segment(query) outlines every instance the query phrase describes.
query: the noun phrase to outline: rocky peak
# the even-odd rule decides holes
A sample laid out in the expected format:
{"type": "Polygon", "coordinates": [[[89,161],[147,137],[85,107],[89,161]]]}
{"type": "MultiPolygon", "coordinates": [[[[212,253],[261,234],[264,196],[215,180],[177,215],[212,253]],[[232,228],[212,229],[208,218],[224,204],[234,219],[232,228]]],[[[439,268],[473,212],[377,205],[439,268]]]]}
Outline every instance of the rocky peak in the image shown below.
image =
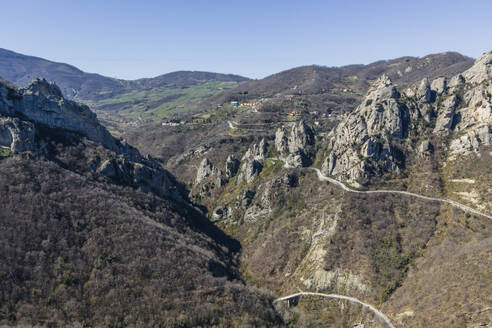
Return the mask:
{"type": "Polygon", "coordinates": [[[243,162],[240,169],[240,173],[239,173],[237,182],[238,184],[243,181],[245,181],[249,183],[253,182],[256,177],[260,174],[263,169],[263,164],[259,161],[255,159],[251,159],[243,162]]]}
{"type": "Polygon", "coordinates": [[[62,132],[60,136],[70,138],[80,136],[80,144],[89,147],[103,146],[101,150],[88,166],[83,168],[118,182],[127,184],[146,192],[152,192],[160,196],[167,196],[183,199],[182,195],[173,177],[154,160],[150,157],[144,158],[138,151],[123,140],[116,140],[99,122],[95,114],[86,106],[64,98],[60,90],[55,84],[42,79],[35,79],[27,88],[17,89],[0,82],[0,146],[9,148],[14,153],[30,151],[41,157],[57,150],[48,150],[41,130],[62,132]]]}
{"type": "Polygon", "coordinates": [[[361,181],[371,176],[389,173],[398,174],[405,165],[405,157],[400,154],[416,153],[429,154],[432,148],[429,143],[416,143],[410,139],[409,135],[419,136],[433,134],[449,134],[451,138],[449,142],[449,158],[451,159],[477,151],[482,145],[492,145],[492,52],[488,52],[478,59],[473,66],[463,73],[448,79],[441,77],[431,82],[426,78],[408,88],[402,98],[387,77],[383,76],[375,81],[362,103],[330,133],[328,144],[329,154],[323,165],[325,174],[338,175],[350,181],[361,181]],[[456,130],[460,132],[459,136],[451,132],[456,130]],[[423,125],[421,119],[426,121],[423,125]]]}
{"type": "Polygon", "coordinates": [[[200,183],[210,176],[214,174],[215,168],[211,162],[205,157],[201,162],[198,168],[195,182],[198,184],[199,183],[200,183]]]}
{"type": "Polygon", "coordinates": [[[276,131],[275,136],[275,146],[276,150],[280,153],[284,153],[288,151],[288,140],[286,136],[286,132],[284,128],[279,127],[276,131]]]}
{"type": "Polygon", "coordinates": [[[440,96],[447,90],[447,79],[444,77],[441,77],[434,79],[431,84],[431,90],[436,92],[437,95],[440,96]]]}
{"type": "Polygon", "coordinates": [[[235,176],[239,170],[240,162],[235,156],[236,155],[232,154],[228,156],[226,160],[226,165],[225,169],[226,177],[229,179],[235,176]]]}
{"type": "Polygon", "coordinates": [[[308,166],[310,163],[313,155],[311,149],[314,144],[314,131],[306,124],[302,120],[297,123],[295,123],[290,126],[290,130],[284,127],[277,129],[275,136],[275,147],[280,156],[288,166],[295,167],[308,166]]]}
{"type": "Polygon", "coordinates": [[[379,78],[374,81],[371,86],[368,93],[375,90],[388,87],[393,85],[392,81],[388,75],[386,74],[382,74],[379,78]]]}
{"type": "Polygon", "coordinates": [[[49,128],[60,129],[80,134],[88,139],[101,144],[106,148],[113,151],[129,160],[136,162],[141,162],[144,160],[137,150],[124,142],[114,138],[105,127],[101,125],[97,118],[96,114],[92,112],[88,106],[63,98],[60,90],[55,84],[44,79],[34,79],[32,83],[25,88],[17,89],[12,88],[5,84],[0,83],[0,114],[10,117],[20,117],[24,120],[30,121],[35,124],[41,124],[49,128]]]}
{"type": "Polygon", "coordinates": [[[420,83],[416,94],[418,98],[418,101],[427,103],[431,102],[432,98],[431,86],[428,78],[424,78],[420,83]]]}
{"type": "Polygon", "coordinates": [[[299,123],[293,125],[288,141],[288,147],[290,153],[295,153],[299,151],[304,151],[306,147],[314,144],[314,133],[312,129],[301,120],[299,123]]]}
{"type": "Polygon", "coordinates": [[[241,161],[250,160],[263,160],[265,156],[267,148],[267,144],[264,138],[259,142],[261,143],[251,145],[242,158],[241,161]]]}
{"type": "Polygon", "coordinates": [[[485,53],[480,57],[476,60],[472,67],[467,70],[463,73],[463,76],[468,83],[477,84],[481,83],[485,81],[489,81],[492,77],[492,51],[490,51],[485,53]]]}
{"type": "Polygon", "coordinates": [[[438,115],[434,129],[434,133],[440,133],[447,132],[452,129],[452,128],[456,122],[455,112],[458,105],[458,99],[455,95],[451,95],[453,96],[448,97],[444,100],[443,100],[439,110],[438,115]]]}
{"type": "Polygon", "coordinates": [[[241,159],[241,165],[239,171],[237,182],[238,184],[245,180],[249,184],[260,174],[263,169],[263,162],[265,158],[267,150],[267,144],[264,138],[257,144],[252,144],[241,159]]]}
{"type": "Polygon", "coordinates": [[[90,110],[88,106],[64,99],[60,90],[54,83],[49,82],[44,79],[36,79],[24,89],[13,89],[5,85],[1,85],[1,89],[0,112],[7,116],[19,116],[36,124],[42,124],[50,128],[62,129],[81,134],[91,140],[102,144],[107,148],[120,153],[119,144],[103,126],[99,122],[95,114],[90,110]]]}
{"type": "Polygon", "coordinates": [[[384,98],[398,98],[399,94],[396,88],[393,84],[390,78],[385,73],[374,82],[373,82],[367,93],[366,98],[373,101],[377,101],[384,98]]]}
{"type": "Polygon", "coordinates": [[[57,85],[53,82],[49,82],[43,78],[37,78],[32,81],[24,90],[23,94],[32,94],[38,96],[42,96],[48,98],[59,99],[63,98],[62,92],[57,85]]]}
{"type": "MultiPolygon", "coordinates": [[[[450,159],[476,152],[483,146],[488,146],[492,145],[492,51],[489,51],[476,60],[473,66],[462,74],[452,79],[459,79],[461,83],[456,83],[452,90],[462,94],[458,107],[458,100],[453,101],[455,110],[453,123],[451,128],[460,132],[460,135],[451,140],[449,145],[450,153],[450,159]]],[[[449,94],[448,99],[454,96],[449,94]]],[[[446,104],[446,99],[442,104],[446,104]]]]}
{"type": "MultiPolygon", "coordinates": [[[[415,117],[420,114],[413,112],[418,110],[414,108],[410,109],[399,101],[400,94],[387,76],[382,76],[375,82],[362,102],[351,115],[341,122],[329,135],[329,154],[322,167],[324,173],[332,175],[343,175],[343,178],[354,182],[362,178],[366,178],[373,174],[380,175],[387,172],[399,173],[401,164],[396,151],[391,142],[393,138],[403,139],[407,137],[411,117],[415,117]]],[[[420,87],[426,93],[429,88],[429,81],[422,81],[420,87]]]]}

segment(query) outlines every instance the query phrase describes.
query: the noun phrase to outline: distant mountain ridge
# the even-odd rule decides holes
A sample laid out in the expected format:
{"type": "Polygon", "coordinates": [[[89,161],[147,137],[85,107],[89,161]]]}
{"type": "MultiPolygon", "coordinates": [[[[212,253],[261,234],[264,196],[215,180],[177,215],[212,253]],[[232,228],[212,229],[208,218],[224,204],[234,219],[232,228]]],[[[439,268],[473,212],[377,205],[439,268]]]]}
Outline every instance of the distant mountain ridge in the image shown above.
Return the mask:
{"type": "Polygon", "coordinates": [[[43,78],[57,83],[65,97],[72,99],[96,100],[109,98],[130,90],[140,90],[165,86],[177,88],[184,88],[208,81],[231,82],[238,82],[247,81],[248,78],[236,75],[196,71],[179,71],[161,75],[151,78],[145,78],[134,80],[126,80],[113,78],[93,73],[87,73],[69,64],[55,62],[38,57],[25,55],[8,50],[0,48],[0,76],[20,86],[25,86],[32,80],[36,78],[43,78]]]}
{"type": "Polygon", "coordinates": [[[116,79],[110,78],[97,74],[86,73],[71,65],[49,61],[42,58],[32,56],[28,56],[4,49],[0,49],[0,76],[3,78],[20,86],[26,86],[33,78],[41,77],[51,81],[55,81],[65,96],[69,98],[86,98],[93,94],[96,89],[99,92],[110,92],[115,90],[119,91],[123,89],[123,85],[116,79]]]}
{"type": "Polygon", "coordinates": [[[474,61],[472,58],[464,56],[456,52],[444,52],[446,53],[433,54],[423,57],[412,57],[408,56],[389,60],[383,60],[365,65],[352,65],[337,67],[332,67],[316,65],[302,66],[294,68],[271,75],[259,80],[251,80],[225,93],[222,97],[234,98],[238,94],[244,95],[247,91],[247,98],[271,97],[277,94],[290,95],[309,95],[326,93],[335,89],[343,89],[347,88],[359,93],[365,93],[371,82],[383,74],[388,75],[397,85],[409,85],[418,81],[425,77],[432,79],[441,76],[450,77],[471,67],[474,61]]]}
{"type": "Polygon", "coordinates": [[[261,101],[267,111],[272,111],[279,107],[289,107],[289,111],[300,111],[308,108],[312,111],[329,112],[345,112],[353,110],[361,100],[371,83],[383,74],[388,75],[395,84],[401,87],[407,86],[426,77],[433,79],[440,76],[450,77],[467,69],[473,64],[473,59],[454,52],[449,52],[421,57],[405,57],[389,60],[382,60],[366,65],[351,65],[339,67],[332,67],[313,65],[294,68],[257,80],[252,80],[236,75],[191,71],[180,71],[149,78],[134,80],[122,80],[84,72],[73,66],[61,63],[57,63],[36,57],[22,55],[5,49],[0,49],[0,77],[22,86],[27,85],[33,78],[40,77],[57,83],[66,98],[81,101],[90,106],[104,123],[113,133],[120,134],[129,126],[139,126],[172,118],[179,118],[188,113],[198,113],[216,108],[231,101],[247,102],[251,101],[256,102],[261,101]]]}

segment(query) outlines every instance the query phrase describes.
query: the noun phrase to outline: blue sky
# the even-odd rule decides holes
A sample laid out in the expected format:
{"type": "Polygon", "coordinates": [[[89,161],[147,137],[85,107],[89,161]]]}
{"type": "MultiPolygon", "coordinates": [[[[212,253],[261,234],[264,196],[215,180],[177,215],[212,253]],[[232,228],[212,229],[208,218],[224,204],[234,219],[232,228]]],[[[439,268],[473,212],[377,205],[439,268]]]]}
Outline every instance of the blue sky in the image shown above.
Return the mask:
{"type": "Polygon", "coordinates": [[[303,1],[209,0],[153,1],[33,0],[29,0],[1,1],[0,28],[0,47],[31,55],[72,64],[86,71],[127,79],[150,77],[177,70],[200,70],[239,74],[254,78],[259,78],[296,66],[312,64],[335,66],[358,63],[365,63],[408,55],[417,56],[446,51],[456,51],[472,57],[480,56],[484,51],[492,49],[492,1],[391,0],[354,1],[346,0],[303,1]]]}

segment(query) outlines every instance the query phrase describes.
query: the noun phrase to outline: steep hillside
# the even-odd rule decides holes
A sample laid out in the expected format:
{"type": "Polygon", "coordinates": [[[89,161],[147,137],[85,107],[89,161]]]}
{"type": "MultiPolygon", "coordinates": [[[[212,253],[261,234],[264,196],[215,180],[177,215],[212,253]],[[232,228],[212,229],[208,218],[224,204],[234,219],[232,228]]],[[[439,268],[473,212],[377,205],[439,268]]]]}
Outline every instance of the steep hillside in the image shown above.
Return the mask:
{"type": "MultiPolygon", "coordinates": [[[[167,203],[184,225],[175,230],[184,241],[171,244],[168,258],[176,262],[170,282],[158,280],[162,273],[151,276],[152,287],[182,286],[164,314],[184,313],[184,299],[198,314],[187,325],[275,325],[281,323],[268,303],[273,299],[260,290],[268,290],[279,296],[303,290],[340,294],[357,298],[383,311],[395,327],[476,327],[492,323],[490,296],[492,209],[492,174],[490,165],[492,146],[492,51],[471,63],[470,59],[451,53],[340,68],[306,67],[285,72],[264,80],[244,82],[233,92],[226,91],[218,97],[210,97],[201,111],[164,124],[145,124],[125,132],[129,140],[151,156],[145,158],[121,140],[109,139],[88,110],[63,99],[53,86],[43,80],[19,92],[5,86],[0,99],[5,99],[2,139],[5,172],[34,169],[14,160],[28,160],[44,167],[45,163],[77,175],[89,190],[97,188],[111,191],[102,197],[119,201],[115,207],[107,207],[120,215],[128,208],[145,216],[144,222],[171,229],[176,226],[155,212],[164,211],[159,205],[167,203]],[[189,244],[191,254],[212,254],[213,263],[185,258],[178,250],[189,244]],[[240,289],[237,293],[228,288],[216,292],[217,279],[240,289]],[[176,267],[196,263],[181,280],[176,267]],[[64,121],[59,112],[69,112],[67,123],[72,132],[60,132],[64,121]],[[41,111],[17,110],[18,121],[12,119],[12,108],[45,108],[41,111]],[[190,193],[160,166],[160,162],[186,185],[190,193]],[[201,286],[212,286],[210,294],[193,294],[201,286]],[[23,115],[49,126],[31,125],[23,115]],[[190,203],[199,204],[208,221],[190,203]],[[258,289],[253,290],[241,283],[238,277],[258,289]],[[203,311],[198,302],[204,298],[208,301],[203,311]],[[81,123],[75,112],[89,119],[81,123]],[[132,197],[146,199],[142,204],[132,197]],[[222,321],[211,323],[214,316],[222,321]]],[[[297,307],[279,303],[275,307],[288,327],[381,327],[380,319],[353,302],[302,297],[297,307]]],[[[35,174],[5,182],[9,191],[26,184],[29,189],[38,190],[44,170],[36,167],[35,174]]],[[[109,240],[123,249],[151,247],[139,238],[120,239],[112,233],[109,240]]],[[[83,240],[101,225],[72,224],[83,240]]],[[[110,261],[112,272],[135,267],[134,259],[118,254],[124,261],[122,268],[110,261]]],[[[147,282],[137,270],[125,273],[124,277],[145,287],[147,282]]],[[[144,300],[145,308],[155,308],[145,295],[126,293],[144,300]]],[[[99,203],[83,199],[88,203],[106,216],[99,203]]],[[[43,212],[32,204],[25,207],[28,213],[43,212]]],[[[94,302],[112,302],[111,293],[94,302]]],[[[55,207],[64,214],[70,210],[69,205],[55,207]]],[[[79,188],[69,199],[81,199],[79,188]]],[[[101,314],[90,307],[91,315],[97,318],[101,314]]],[[[145,254],[151,263],[162,261],[145,254]]],[[[54,185],[59,177],[50,175],[54,185]]],[[[148,318],[140,311],[134,316],[148,318]]],[[[86,213],[78,208],[71,213],[86,213]]],[[[40,201],[51,203],[48,196],[40,201]]],[[[25,264],[17,260],[18,268],[25,264]]]]}
{"type": "Polygon", "coordinates": [[[192,181],[195,168],[199,163],[200,157],[191,155],[207,149],[224,162],[228,152],[244,151],[252,141],[259,142],[263,137],[272,139],[276,129],[294,122],[302,120],[316,128],[318,135],[328,133],[351,111],[359,105],[368,89],[368,85],[374,83],[381,74],[386,73],[393,78],[393,83],[403,87],[427,77],[450,76],[460,73],[472,65],[473,60],[456,53],[444,53],[419,58],[407,57],[365,65],[355,65],[337,68],[317,66],[308,66],[285,71],[260,80],[253,80],[241,83],[237,88],[222,92],[220,96],[210,98],[200,105],[200,111],[193,116],[189,115],[178,120],[173,124],[145,124],[135,127],[128,127],[123,135],[145,153],[149,153],[163,161],[167,167],[185,181],[192,181]],[[239,100],[239,107],[230,106],[230,100],[239,100]]]}
{"type": "Polygon", "coordinates": [[[271,297],[263,291],[245,286],[239,274],[236,254],[241,246],[212,224],[189,202],[182,186],[152,158],[143,158],[136,149],[110,135],[86,106],[64,99],[56,85],[43,80],[37,80],[24,89],[15,89],[0,83],[0,326],[107,326],[116,327],[136,326],[175,327],[210,326],[282,326],[281,322],[271,305],[271,297]]]}
{"type": "MultiPolygon", "coordinates": [[[[209,218],[242,243],[240,271],[248,283],[284,294],[292,294],[299,289],[352,296],[380,308],[396,327],[473,327],[491,323],[489,295],[492,291],[490,282],[492,215],[492,174],[490,167],[492,136],[491,74],[492,51],[477,59],[467,70],[450,77],[425,78],[413,84],[398,86],[385,74],[375,80],[360,103],[350,114],[339,117],[339,123],[331,131],[301,115],[279,122],[236,123],[237,117],[248,113],[248,109],[224,107],[210,113],[230,122],[230,126],[203,122],[201,128],[208,126],[210,130],[202,144],[168,160],[168,166],[191,184],[191,198],[207,206],[209,218]],[[263,130],[253,128],[260,123],[264,123],[263,130]]],[[[300,300],[298,308],[279,307],[286,321],[297,326],[319,325],[348,327],[361,323],[368,327],[380,327],[380,322],[359,306],[343,301],[320,301],[313,297],[300,300]]]]}

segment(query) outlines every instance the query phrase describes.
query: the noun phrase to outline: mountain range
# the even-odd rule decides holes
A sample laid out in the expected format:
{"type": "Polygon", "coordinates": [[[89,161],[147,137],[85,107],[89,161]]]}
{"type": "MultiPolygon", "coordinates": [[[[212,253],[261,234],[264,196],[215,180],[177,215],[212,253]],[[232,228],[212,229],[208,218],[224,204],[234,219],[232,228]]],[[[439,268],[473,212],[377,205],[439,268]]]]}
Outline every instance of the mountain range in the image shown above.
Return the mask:
{"type": "Polygon", "coordinates": [[[73,67],[2,50],[0,54],[0,222],[0,325],[14,326],[321,327],[474,327],[490,325],[492,200],[492,51],[475,60],[453,52],[340,67],[302,66],[258,80],[204,72],[177,72],[150,79],[123,81],[85,73],[73,67]],[[275,298],[296,293],[300,290],[352,297],[379,309],[389,319],[389,325],[369,309],[346,299],[326,299],[311,295],[272,304],[275,298]]]}
{"type": "Polygon", "coordinates": [[[146,78],[135,80],[123,80],[85,72],[71,65],[59,63],[36,57],[23,55],[6,49],[0,49],[0,76],[13,83],[20,86],[26,86],[35,78],[39,77],[56,82],[63,94],[67,98],[83,102],[89,105],[104,119],[116,124],[134,122],[143,119],[160,119],[170,114],[184,112],[194,108],[195,103],[222,90],[233,86],[248,79],[238,75],[193,71],[180,71],[162,75],[152,78],[146,78]]]}

